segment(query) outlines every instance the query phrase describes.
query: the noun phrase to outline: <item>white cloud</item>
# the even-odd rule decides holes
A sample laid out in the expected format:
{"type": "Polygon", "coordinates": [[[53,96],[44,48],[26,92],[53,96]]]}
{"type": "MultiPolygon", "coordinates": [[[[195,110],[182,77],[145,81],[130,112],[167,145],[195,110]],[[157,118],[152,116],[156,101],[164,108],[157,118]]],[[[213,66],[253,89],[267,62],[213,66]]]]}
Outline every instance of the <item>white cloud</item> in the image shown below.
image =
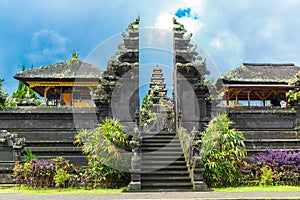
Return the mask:
{"type": "Polygon", "coordinates": [[[211,43],[211,46],[216,48],[219,49],[234,49],[241,50],[242,46],[242,44],[240,40],[237,36],[232,33],[228,31],[223,31],[225,32],[220,33],[214,38],[213,39],[211,43]]]}
{"type": "Polygon", "coordinates": [[[205,5],[203,0],[182,0],[177,3],[178,4],[173,4],[173,7],[169,6],[167,10],[163,10],[156,18],[156,20],[154,24],[154,27],[158,28],[162,28],[170,30],[172,30],[172,25],[173,23],[172,18],[175,17],[175,14],[178,9],[183,9],[190,8],[191,10],[191,14],[190,16],[186,16],[179,18],[176,17],[178,22],[183,24],[189,33],[191,33],[196,34],[204,25],[203,21],[201,21],[201,17],[203,14],[205,5]]]}
{"type": "Polygon", "coordinates": [[[198,19],[196,20],[189,17],[183,17],[177,20],[177,21],[182,24],[183,24],[188,33],[193,33],[195,35],[200,30],[204,27],[204,23],[198,19]]]}
{"type": "Polygon", "coordinates": [[[237,36],[229,31],[223,31],[225,32],[218,33],[216,37],[213,38],[210,44],[210,48],[212,53],[214,54],[220,59],[223,61],[222,66],[229,66],[233,68],[237,66],[236,63],[240,63],[243,61],[244,45],[242,40],[237,36]]]}
{"type": "Polygon", "coordinates": [[[173,20],[173,14],[169,13],[163,13],[161,14],[156,17],[156,22],[155,20],[154,26],[155,28],[159,28],[163,29],[172,30],[173,24],[172,18],[173,20]]]}
{"type": "Polygon", "coordinates": [[[222,49],[223,48],[223,44],[220,38],[214,38],[211,43],[211,47],[212,46],[217,49],[222,49]]]}
{"type": "Polygon", "coordinates": [[[33,34],[31,44],[32,51],[31,52],[27,57],[34,63],[44,61],[42,60],[53,61],[57,61],[62,59],[60,57],[67,53],[69,53],[67,49],[67,46],[68,38],[67,38],[52,30],[46,29],[41,29],[33,34]]]}
{"type": "Polygon", "coordinates": [[[259,30],[259,35],[262,39],[266,40],[270,40],[274,42],[273,40],[277,38],[277,39],[281,37],[282,35],[282,27],[279,21],[275,19],[268,19],[265,23],[265,24],[262,28],[260,32],[259,30]]]}

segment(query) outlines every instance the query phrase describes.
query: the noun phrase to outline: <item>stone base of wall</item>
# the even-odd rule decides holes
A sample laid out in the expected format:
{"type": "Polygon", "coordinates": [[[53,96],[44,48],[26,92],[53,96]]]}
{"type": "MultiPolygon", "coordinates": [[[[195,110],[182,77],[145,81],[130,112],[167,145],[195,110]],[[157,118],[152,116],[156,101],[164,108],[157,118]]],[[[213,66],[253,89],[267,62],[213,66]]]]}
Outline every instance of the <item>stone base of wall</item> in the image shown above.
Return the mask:
{"type": "Polygon", "coordinates": [[[19,137],[23,137],[27,140],[23,151],[30,150],[40,159],[50,159],[58,156],[62,156],[67,159],[76,166],[87,165],[86,156],[82,154],[81,148],[74,144],[73,143],[76,135],[80,130],[93,128],[99,124],[98,114],[96,108],[83,108],[61,107],[28,107],[6,108],[0,110],[0,130],[6,130],[12,133],[17,133],[19,137]]]}
{"type": "Polygon", "coordinates": [[[300,136],[297,129],[298,119],[298,115],[299,111],[295,110],[287,109],[276,108],[260,107],[237,107],[233,108],[228,108],[229,119],[234,122],[233,127],[243,132],[246,139],[245,143],[247,147],[248,155],[250,155],[264,151],[268,149],[281,150],[287,151],[291,150],[295,150],[299,149],[300,145],[300,136]]]}

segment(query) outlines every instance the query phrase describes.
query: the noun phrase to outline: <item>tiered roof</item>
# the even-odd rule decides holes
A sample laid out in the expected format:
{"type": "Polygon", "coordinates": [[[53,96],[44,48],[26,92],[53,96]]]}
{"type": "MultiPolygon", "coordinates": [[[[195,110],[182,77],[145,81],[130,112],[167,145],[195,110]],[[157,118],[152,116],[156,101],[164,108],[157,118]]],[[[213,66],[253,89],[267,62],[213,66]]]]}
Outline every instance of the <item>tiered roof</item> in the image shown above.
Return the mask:
{"type": "Polygon", "coordinates": [[[164,97],[166,96],[167,92],[167,90],[165,88],[166,84],[164,82],[163,74],[161,69],[157,66],[153,69],[153,71],[151,79],[150,88],[148,92],[148,93],[153,95],[156,98],[158,98],[157,101],[158,102],[158,99],[164,97]]]}
{"type": "Polygon", "coordinates": [[[300,70],[300,68],[291,63],[285,64],[273,64],[269,63],[263,64],[243,63],[240,67],[228,72],[223,74],[220,79],[222,80],[224,84],[228,83],[232,83],[255,84],[261,83],[270,84],[283,84],[288,85],[290,80],[295,77],[295,76],[300,70]]]}

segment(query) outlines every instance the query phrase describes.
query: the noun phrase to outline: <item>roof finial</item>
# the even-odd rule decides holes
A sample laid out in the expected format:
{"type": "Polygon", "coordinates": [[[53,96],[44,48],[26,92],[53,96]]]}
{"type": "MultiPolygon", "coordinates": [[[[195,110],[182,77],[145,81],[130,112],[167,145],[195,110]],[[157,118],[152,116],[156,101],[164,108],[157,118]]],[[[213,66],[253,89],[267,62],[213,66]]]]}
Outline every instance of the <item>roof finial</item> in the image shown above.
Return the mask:
{"type": "Polygon", "coordinates": [[[72,62],[74,60],[78,60],[78,52],[76,51],[74,52],[72,52],[72,62]]]}

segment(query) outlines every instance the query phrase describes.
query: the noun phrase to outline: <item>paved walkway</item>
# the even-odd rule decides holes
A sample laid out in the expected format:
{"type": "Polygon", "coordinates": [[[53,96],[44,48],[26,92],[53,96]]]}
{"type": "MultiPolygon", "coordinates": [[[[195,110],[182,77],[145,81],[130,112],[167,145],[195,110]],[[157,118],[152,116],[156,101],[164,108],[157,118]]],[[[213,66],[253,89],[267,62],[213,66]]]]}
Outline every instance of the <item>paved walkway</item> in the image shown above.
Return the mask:
{"type": "Polygon", "coordinates": [[[148,199],[157,200],[174,200],[178,199],[183,200],[207,200],[236,199],[266,199],[270,200],[277,199],[300,199],[300,192],[246,192],[248,193],[241,192],[237,192],[233,193],[229,192],[223,193],[225,192],[168,192],[166,193],[133,193],[111,194],[88,194],[78,195],[68,194],[38,195],[30,195],[18,193],[12,194],[0,194],[0,200],[133,200],[137,199],[144,200],[148,199]]]}

